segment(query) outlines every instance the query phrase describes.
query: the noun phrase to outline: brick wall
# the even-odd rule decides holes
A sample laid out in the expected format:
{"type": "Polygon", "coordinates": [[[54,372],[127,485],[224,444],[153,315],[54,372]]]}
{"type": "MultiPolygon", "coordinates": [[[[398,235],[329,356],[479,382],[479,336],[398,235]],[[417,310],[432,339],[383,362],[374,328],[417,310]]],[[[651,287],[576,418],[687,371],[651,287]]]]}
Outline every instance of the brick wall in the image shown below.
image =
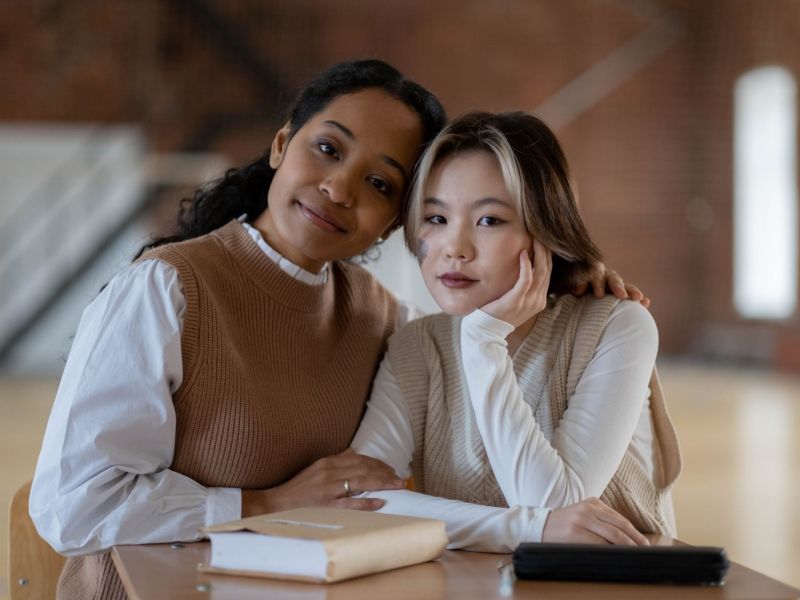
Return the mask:
{"type": "Polygon", "coordinates": [[[584,215],[609,264],[642,287],[653,299],[652,311],[660,327],[663,352],[716,354],[714,332],[736,331],[745,344],[750,327],[768,340],[762,359],[786,366],[800,366],[800,328],[795,320],[780,325],[743,323],[732,308],[732,88],[739,74],[766,63],[782,64],[800,77],[800,3],[795,0],[650,0],[530,0],[526,2],[363,0],[273,2],[234,0],[207,0],[203,3],[160,0],[52,1],[31,3],[0,3],[0,65],[5,93],[0,95],[0,118],[6,120],[129,121],[142,123],[154,148],[165,150],[201,147],[222,151],[241,162],[265,148],[284,114],[276,108],[286,103],[303,80],[326,64],[354,56],[376,56],[389,61],[436,92],[452,115],[474,108],[537,110],[556,127],[572,164],[584,215]]]}

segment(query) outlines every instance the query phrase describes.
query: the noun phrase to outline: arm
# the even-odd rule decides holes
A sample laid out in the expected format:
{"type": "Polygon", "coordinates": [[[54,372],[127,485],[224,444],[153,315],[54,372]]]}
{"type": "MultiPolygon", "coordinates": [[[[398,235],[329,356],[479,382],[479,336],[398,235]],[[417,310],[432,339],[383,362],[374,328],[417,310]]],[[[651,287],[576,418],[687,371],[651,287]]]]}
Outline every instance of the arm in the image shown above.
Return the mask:
{"type": "Polygon", "coordinates": [[[116,276],[83,313],[47,426],[30,496],[30,512],[41,536],[63,555],[94,553],[116,544],[198,539],[199,528],[235,518],[240,515],[240,492],[236,489],[203,487],[191,479],[170,470],[175,440],[175,415],[171,397],[182,381],[180,335],[185,302],[175,269],[153,260],[134,264],[116,276]]]}
{"type": "Polygon", "coordinates": [[[468,386],[479,430],[498,481],[509,503],[561,507],[602,493],[616,470],[630,442],[648,394],[648,383],[657,351],[657,330],[650,314],[637,303],[620,302],[614,309],[591,360],[577,386],[562,420],[549,443],[545,438],[517,384],[504,338],[512,330],[511,326],[481,311],[476,311],[463,320],[461,346],[468,386]]]}
{"type": "Polygon", "coordinates": [[[121,272],[83,313],[47,427],[31,491],[30,514],[41,536],[63,555],[88,554],[119,544],[196,540],[200,528],[246,516],[303,505],[330,504],[350,508],[376,509],[377,501],[343,498],[341,478],[362,478],[370,489],[400,488],[402,483],[393,484],[390,469],[376,461],[348,452],[320,459],[286,483],[268,490],[205,487],[169,468],[173,458],[176,422],[172,396],[182,382],[180,338],[185,302],[177,274],[169,265],[156,261],[142,261],[121,272]]]}
{"type": "MultiPolygon", "coordinates": [[[[521,541],[540,541],[549,510],[534,507],[516,506],[505,509],[478,505],[430,496],[405,490],[397,490],[366,494],[371,497],[379,497],[386,500],[381,512],[440,519],[444,521],[450,543],[447,547],[499,552],[511,552],[521,541]]],[[[388,359],[384,359],[377,375],[365,416],[352,444],[356,451],[378,459],[388,464],[404,479],[411,475],[410,465],[414,449],[413,431],[407,406],[392,372],[388,359]]]]}

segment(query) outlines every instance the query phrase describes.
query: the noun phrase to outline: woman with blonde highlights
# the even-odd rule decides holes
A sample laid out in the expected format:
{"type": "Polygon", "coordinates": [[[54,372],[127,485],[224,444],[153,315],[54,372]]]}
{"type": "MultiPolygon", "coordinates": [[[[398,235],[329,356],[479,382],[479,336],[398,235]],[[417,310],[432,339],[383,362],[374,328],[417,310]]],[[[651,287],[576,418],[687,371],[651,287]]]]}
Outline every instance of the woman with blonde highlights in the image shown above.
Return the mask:
{"type": "Polygon", "coordinates": [[[565,158],[555,136],[539,119],[523,113],[473,113],[456,120],[438,135],[422,157],[404,218],[406,241],[418,259],[426,285],[444,313],[414,321],[393,336],[375,383],[365,417],[353,443],[355,450],[386,462],[403,477],[413,476],[415,490],[382,491],[383,511],[445,519],[452,548],[509,551],[522,541],[558,541],[647,544],[641,533],[676,534],[669,491],[681,468],[677,442],[654,369],[658,334],[651,315],[637,303],[562,294],[584,278],[601,256],[579,216],[565,158]]]}

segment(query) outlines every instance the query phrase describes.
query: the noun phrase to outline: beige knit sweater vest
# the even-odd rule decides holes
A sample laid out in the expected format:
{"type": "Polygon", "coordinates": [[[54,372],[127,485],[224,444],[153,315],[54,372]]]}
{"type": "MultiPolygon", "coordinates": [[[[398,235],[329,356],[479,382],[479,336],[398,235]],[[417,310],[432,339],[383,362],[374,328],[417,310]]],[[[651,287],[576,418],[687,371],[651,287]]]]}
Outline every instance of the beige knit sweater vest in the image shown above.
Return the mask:
{"type": "MultiPolygon", "coordinates": [[[[177,269],[186,301],[182,338],[183,382],[173,398],[177,421],[175,451],[171,469],[209,487],[268,488],[284,482],[317,459],[347,449],[361,419],[374,376],[396,319],[396,300],[364,270],[351,264],[333,263],[326,285],[308,286],[285,273],[267,257],[236,220],[206,236],[154,249],[141,257],[160,259],[177,269]]],[[[95,556],[70,558],[61,577],[59,599],[126,598],[108,553],[95,556]]]]}
{"type": "MultiPolygon", "coordinates": [[[[412,323],[396,334],[390,342],[388,353],[392,371],[409,405],[415,443],[412,467],[416,489],[427,494],[490,506],[508,506],[486,455],[470,401],[460,353],[460,319],[439,313],[412,323]]],[[[514,357],[514,370],[522,392],[546,438],[550,440],[586,367],[591,359],[611,311],[618,301],[610,298],[600,300],[587,296],[579,299],[567,294],[554,301],[538,316],[533,329],[514,357]]],[[[660,384],[654,370],[650,383],[650,402],[659,481],[653,482],[627,451],[601,499],[630,519],[639,531],[676,536],[670,490],[679,473],[681,465],[677,438],[666,409],[660,384]]]]}

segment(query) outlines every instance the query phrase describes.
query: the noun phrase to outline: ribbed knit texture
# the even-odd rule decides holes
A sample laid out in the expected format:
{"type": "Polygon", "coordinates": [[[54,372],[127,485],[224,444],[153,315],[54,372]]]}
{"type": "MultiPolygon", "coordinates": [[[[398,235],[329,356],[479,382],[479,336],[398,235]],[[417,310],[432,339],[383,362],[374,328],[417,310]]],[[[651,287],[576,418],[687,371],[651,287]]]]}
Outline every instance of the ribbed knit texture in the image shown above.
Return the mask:
{"type": "Polygon", "coordinates": [[[106,552],[101,554],[84,557],[70,557],[66,562],[59,579],[57,590],[57,600],[124,600],[128,598],[112,560],[110,552],[106,552]]]}
{"type": "MultiPolygon", "coordinates": [[[[396,300],[362,268],[344,263],[333,263],[327,283],[319,286],[303,284],[280,269],[253,241],[239,222],[234,221],[207,236],[155,249],[141,257],[160,259],[177,269],[187,303],[182,334],[183,383],[173,397],[177,420],[175,452],[171,468],[205,486],[262,489],[282,484],[317,459],[347,449],[360,421],[376,370],[396,320],[396,300]]],[[[59,600],[126,598],[107,552],[101,555],[69,558],[59,589],[59,600]]]]}
{"type": "MultiPolygon", "coordinates": [[[[471,405],[460,353],[460,318],[439,314],[409,324],[390,341],[388,353],[392,371],[409,405],[415,443],[412,465],[416,490],[432,495],[491,506],[508,506],[489,463],[471,405]]],[[[514,370],[525,401],[531,406],[534,416],[546,439],[550,440],[585,369],[592,357],[608,318],[617,301],[612,298],[598,300],[592,297],[577,298],[566,295],[549,303],[548,308],[537,316],[536,324],[513,358],[514,370]]],[[[650,403],[656,449],[658,481],[654,483],[628,451],[601,498],[628,518],[642,532],[676,535],[670,490],[680,471],[681,463],[676,434],[666,409],[660,385],[655,370],[650,382],[650,403]]]]}

